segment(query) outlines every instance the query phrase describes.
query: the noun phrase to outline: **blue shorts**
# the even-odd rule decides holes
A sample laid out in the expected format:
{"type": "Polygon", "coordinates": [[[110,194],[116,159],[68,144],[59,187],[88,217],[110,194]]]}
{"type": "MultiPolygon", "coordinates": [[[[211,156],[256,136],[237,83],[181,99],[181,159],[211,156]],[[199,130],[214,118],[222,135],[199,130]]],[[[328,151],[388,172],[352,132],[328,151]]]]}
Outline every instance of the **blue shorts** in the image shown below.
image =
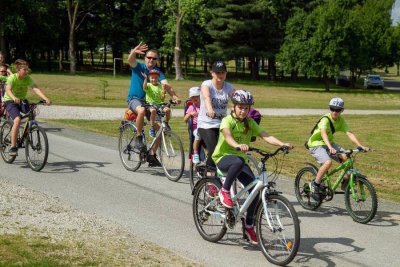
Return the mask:
{"type": "MultiPolygon", "coordinates": [[[[331,155],[329,154],[329,150],[327,146],[316,146],[318,147],[313,147],[309,148],[309,150],[312,156],[316,159],[319,164],[323,164],[327,161],[331,159],[332,159],[340,163],[341,161],[338,157],[337,155],[331,155]]],[[[336,144],[332,144],[333,147],[338,151],[342,151],[343,149],[342,147],[336,144]]]]}
{"type": "Polygon", "coordinates": [[[15,102],[11,100],[9,101],[4,102],[5,106],[5,108],[8,114],[13,121],[16,117],[22,117],[21,113],[20,112],[20,105],[15,103],[15,102]]]}

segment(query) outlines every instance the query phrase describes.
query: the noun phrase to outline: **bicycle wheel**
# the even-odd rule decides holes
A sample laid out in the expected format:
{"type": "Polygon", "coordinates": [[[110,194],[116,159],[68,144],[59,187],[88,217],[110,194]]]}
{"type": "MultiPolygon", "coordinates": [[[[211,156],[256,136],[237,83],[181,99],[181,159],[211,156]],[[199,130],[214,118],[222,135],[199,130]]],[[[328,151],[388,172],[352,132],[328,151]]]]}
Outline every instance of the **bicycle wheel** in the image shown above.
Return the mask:
{"type": "Polygon", "coordinates": [[[190,160],[189,165],[189,180],[192,192],[193,190],[195,185],[200,178],[201,180],[201,175],[200,177],[196,169],[196,165],[194,164],[193,164],[192,160],[190,160]]]}
{"type": "Polygon", "coordinates": [[[17,156],[10,156],[8,151],[11,147],[11,135],[12,123],[7,121],[5,121],[2,126],[0,132],[0,133],[1,155],[4,161],[9,164],[13,163],[16,157],[17,156]]]}
{"type": "Polygon", "coordinates": [[[26,159],[29,166],[32,170],[36,171],[40,171],[44,167],[47,162],[48,155],[49,149],[48,139],[44,129],[37,125],[33,125],[25,139],[25,149],[26,159]]]}
{"type": "Polygon", "coordinates": [[[165,174],[169,180],[177,182],[181,177],[184,171],[185,157],[184,153],[183,146],[179,137],[175,132],[171,131],[164,131],[161,136],[162,140],[161,139],[161,144],[159,149],[159,153],[163,169],[165,174]]]}
{"type": "Polygon", "coordinates": [[[227,230],[225,223],[225,209],[216,197],[218,196],[218,192],[221,188],[221,184],[215,179],[209,178],[204,178],[197,184],[194,190],[193,203],[193,207],[192,205],[194,219],[196,227],[201,236],[206,240],[210,242],[218,242],[225,234],[227,230]]]}
{"type": "Polygon", "coordinates": [[[296,255],[299,247],[300,239],[300,227],[297,214],[291,203],[284,197],[280,195],[269,195],[267,198],[267,212],[264,208],[263,204],[259,205],[256,215],[257,238],[262,251],[262,252],[269,262],[278,265],[284,266],[291,262],[296,255]],[[269,220],[268,224],[267,216],[269,220]]]}
{"type": "Polygon", "coordinates": [[[353,195],[349,186],[348,185],[345,191],[345,204],[346,208],[353,220],[359,223],[365,224],[374,218],[377,211],[378,204],[377,195],[375,190],[373,186],[365,177],[361,176],[355,176],[354,179],[354,195],[353,195]]]}
{"type": "Polygon", "coordinates": [[[298,172],[295,179],[295,194],[298,201],[302,207],[308,210],[316,210],[322,203],[322,201],[316,201],[312,196],[311,188],[310,187],[310,183],[314,180],[316,175],[316,171],[314,168],[310,167],[305,167],[298,172]]]}
{"type": "Polygon", "coordinates": [[[120,133],[118,145],[119,153],[120,158],[123,165],[127,170],[132,171],[136,171],[141,165],[140,154],[135,152],[133,147],[137,133],[136,127],[130,123],[126,123],[120,127],[120,133]]]}

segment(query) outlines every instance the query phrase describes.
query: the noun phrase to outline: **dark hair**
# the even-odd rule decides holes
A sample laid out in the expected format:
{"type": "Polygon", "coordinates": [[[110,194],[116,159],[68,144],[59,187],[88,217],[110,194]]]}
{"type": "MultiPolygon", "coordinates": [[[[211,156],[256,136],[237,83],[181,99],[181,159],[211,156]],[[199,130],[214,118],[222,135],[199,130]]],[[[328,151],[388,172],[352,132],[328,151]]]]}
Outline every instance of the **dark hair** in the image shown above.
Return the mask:
{"type": "Polygon", "coordinates": [[[151,52],[158,54],[156,55],[159,56],[159,52],[155,49],[151,49],[145,52],[147,53],[145,55],[146,57],[148,53],[151,52]]]}

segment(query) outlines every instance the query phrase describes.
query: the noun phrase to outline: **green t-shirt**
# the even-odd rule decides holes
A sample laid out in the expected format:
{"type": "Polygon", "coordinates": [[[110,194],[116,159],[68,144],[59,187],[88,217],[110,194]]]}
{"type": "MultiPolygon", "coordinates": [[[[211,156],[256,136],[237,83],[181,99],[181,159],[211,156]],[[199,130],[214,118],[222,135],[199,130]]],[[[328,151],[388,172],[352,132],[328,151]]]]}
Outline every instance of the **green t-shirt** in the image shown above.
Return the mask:
{"type": "Polygon", "coordinates": [[[241,151],[238,151],[227,143],[221,131],[225,128],[229,128],[232,136],[235,141],[239,144],[249,144],[252,136],[259,136],[263,130],[259,126],[253,119],[249,119],[249,129],[247,133],[243,133],[245,128],[244,123],[237,120],[231,115],[228,115],[221,121],[219,139],[216,147],[212,157],[215,163],[218,163],[224,156],[229,155],[236,155],[244,158],[245,162],[248,162],[247,154],[241,151]]]}
{"type": "Polygon", "coordinates": [[[143,88],[146,94],[146,95],[145,99],[147,103],[154,104],[159,104],[164,103],[164,100],[162,98],[162,85],[160,84],[157,85],[159,86],[154,86],[153,84],[149,83],[147,84],[147,88],[143,88]]]}
{"type": "MultiPolygon", "coordinates": [[[[14,96],[20,99],[25,99],[27,95],[28,88],[32,87],[34,84],[34,82],[30,76],[26,76],[23,80],[18,79],[17,75],[16,73],[9,76],[8,76],[7,80],[7,84],[11,85],[11,89],[14,96]]],[[[4,96],[3,101],[7,101],[12,100],[12,99],[6,92],[4,96]]]]}
{"type": "Polygon", "coordinates": [[[308,147],[324,146],[326,145],[322,138],[321,134],[321,130],[322,128],[326,129],[328,137],[330,142],[333,143],[333,136],[328,118],[331,120],[335,129],[335,132],[348,132],[349,128],[346,122],[342,116],[340,115],[336,121],[332,119],[331,113],[327,113],[329,114],[323,115],[329,117],[327,118],[322,118],[320,122],[318,124],[317,128],[313,133],[309,139],[308,142],[308,147]]]}

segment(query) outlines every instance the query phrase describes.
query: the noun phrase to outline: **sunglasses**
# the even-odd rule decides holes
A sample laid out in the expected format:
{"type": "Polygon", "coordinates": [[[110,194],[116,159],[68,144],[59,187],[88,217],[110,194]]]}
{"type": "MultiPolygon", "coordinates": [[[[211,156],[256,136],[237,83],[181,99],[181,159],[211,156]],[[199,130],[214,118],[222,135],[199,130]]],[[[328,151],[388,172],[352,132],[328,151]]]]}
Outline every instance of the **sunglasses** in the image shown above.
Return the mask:
{"type": "Polygon", "coordinates": [[[335,109],[331,108],[330,110],[333,112],[341,112],[344,110],[342,109],[335,109]]]}
{"type": "Polygon", "coordinates": [[[147,59],[150,60],[154,60],[154,61],[158,59],[159,58],[154,57],[150,57],[146,56],[147,59]]]}

